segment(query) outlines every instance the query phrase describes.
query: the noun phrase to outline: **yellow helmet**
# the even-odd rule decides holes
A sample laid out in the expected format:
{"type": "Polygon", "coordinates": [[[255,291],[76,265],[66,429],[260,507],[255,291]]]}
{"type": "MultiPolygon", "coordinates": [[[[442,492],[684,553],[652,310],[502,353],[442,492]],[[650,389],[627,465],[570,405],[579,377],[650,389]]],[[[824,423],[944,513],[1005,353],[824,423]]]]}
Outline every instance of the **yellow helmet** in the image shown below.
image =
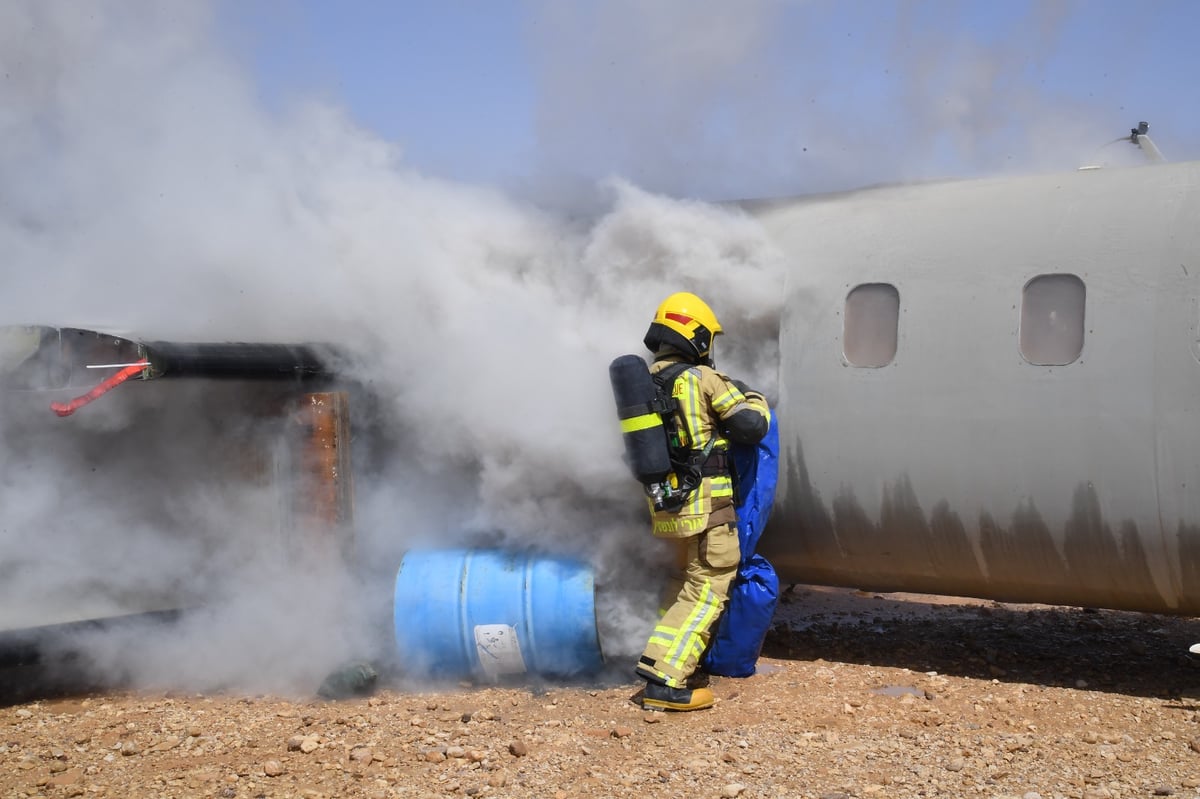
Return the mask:
{"type": "Polygon", "coordinates": [[[670,296],[659,305],[652,323],[644,339],[644,343],[649,350],[656,352],[665,345],[698,362],[709,361],[714,337],[723,332],[719,322],[710,307],[696,295],[688,292],[678,292],[670,296]]]}

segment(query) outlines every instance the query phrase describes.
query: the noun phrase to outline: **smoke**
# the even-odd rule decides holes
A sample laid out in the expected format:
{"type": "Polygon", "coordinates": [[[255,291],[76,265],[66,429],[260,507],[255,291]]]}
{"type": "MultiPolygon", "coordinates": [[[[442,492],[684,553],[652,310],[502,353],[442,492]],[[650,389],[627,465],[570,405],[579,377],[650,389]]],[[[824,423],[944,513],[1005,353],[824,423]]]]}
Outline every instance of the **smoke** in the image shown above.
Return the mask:
{"type": "Polygon", "coordinates": [[[1169,52],[1189,46],[1174,31],[1192,15],[1186,4],[1165,4],[1149,15],[1129,7],[1062,0],[1017,6],[964,0],[923,4],[899,0],[866,4],[757,0],[732,4],[711,0],[683,3],[618,0],[601,3],[537,3],[527,26],[535,51],[540,102],[537,111],[538,151],[549,193],[611,171],[655,193],[719,200],[806,194],[891,182],[1070,169],[1096,161],[1096,150],[1145,118],[1167,156],[1182,161],[1198,133],[1175,75],[1190,68],[1169,52]]]}
{"type": "MultiPolygon", "coordinates": [[[[774,395],[779,307],[786,265],[756,222],[733,206],[699,202],[844,189],[868,183],[1074,166],[1092,161],[1097,146],[1131,126],[1138,81],[1109,61],[1099,40],[1077,85],[1049,85],[1044,78],[1064,41],[1095,35],[1090,5],[1043,3],[1004,28],[987,24],[990,4],[881,4],[869,20],[860,7],[826,2],[530,3],[524,7],[537,89],[536,152],[507,189],[456,182],[413,168],[399,143],[366,129],[335,102],[300,95],[279,108],[262,101],[249,73],[221,43],[214,7],[203,3],[15,1],[0,6],[0,249],[5,259],[0,325],[32,323],[111,330],[144,340],[325,342],[351,354],[356,551],[347,569],[294,529],[287,466],[295,435],[284,394],[267,387],[160,381],[126,384],[67,420],[52,416],[46,393],[0,392],[0,609],[3,629],[179,605],[200,608],[166,632],[87,635],[74,641],[96,665],[139,684],[304,692],[347,657],[378,655],[386,645],[389,580],[406,548],[424,545],[501,545],[580,557],[592,563],[606,595],[602,621],[612,656],[637,652],[654,614],[662,547],[648,535],[640,491],[623,467],[606,367],[615,355],[637,351],[652,310],[670,292],[690,289],[711,301],[727,333],[717,344],[718,366],[774,395]]],[[[1154,94],[1146,117],[1166,116],[1173,99],[1154,94]]]]}
{"type": "Polygon", "coordinates": [[[30,2],[0,8],[0,248],[7,260],[0,324],[43,324],[110,330],[141,340],[325,342],[351,353],[356,549],[346,569],[338,557],[311,557],[312,543],[290,525],[289,448],[296,446],[286,391],[272,387],[165,380],[127,383],[65,420],[47,409],[58,394],[7,391],[0,396],[0,601],[5,629],[181,606],[195,609],[169,629],[88,631],[70,639],[94,667],[135,685],[310,692],[322,676],[347,658],[385,654],[390,580],[406,548],[424,545],[504,545],[584,558],[610,596],[603,619],[611,655],[639,649],[657,604],[651,588],[663,552],[647,532],[641,493],[623,466],[606,366],[618,353],[642,351],[640,340],[655,306],[669,292],[687,288],[711,299],[729,334],[723,364],[773,392],[773,325],[782,277],[777,255],[758,226],[735,209],[667,199],[616,179],[600,186],[603,208],[594,218],[566,217],[489,189],[431,178],[407,167],[397,147],[358,127],[337,107],[312,100],[275,114],[258,104],[248,78],[216,44],[209,11],[201,4],[30,2]]]}

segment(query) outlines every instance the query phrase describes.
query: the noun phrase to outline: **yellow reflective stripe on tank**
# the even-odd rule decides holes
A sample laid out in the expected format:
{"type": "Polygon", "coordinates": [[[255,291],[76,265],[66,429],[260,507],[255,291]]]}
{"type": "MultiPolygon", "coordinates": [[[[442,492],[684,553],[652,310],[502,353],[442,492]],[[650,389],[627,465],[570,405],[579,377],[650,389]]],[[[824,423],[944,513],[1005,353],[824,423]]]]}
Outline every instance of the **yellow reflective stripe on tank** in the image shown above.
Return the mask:
{"type": "Polygon", "coordinates": [[[711,581],[705,580],[700,594],[695,605],[686,620],[683,628],[676,636],[672,648],[666,653],[664,660],[676,668],[682,669],[682,664],[687,658],[686,649],[689,645],[694,648],[699,638],[697,629],[710,623],[715,615],[717,604],[711,588],[711,581]]]}
{"type": "Polygon", "coordinates": [[[621,429],[622,433],[628,433],[648,429],[657,426],[661,426],[661,417],[655,413],[650,414],[644,414],[626,419],[621,419],[621,429]]]}

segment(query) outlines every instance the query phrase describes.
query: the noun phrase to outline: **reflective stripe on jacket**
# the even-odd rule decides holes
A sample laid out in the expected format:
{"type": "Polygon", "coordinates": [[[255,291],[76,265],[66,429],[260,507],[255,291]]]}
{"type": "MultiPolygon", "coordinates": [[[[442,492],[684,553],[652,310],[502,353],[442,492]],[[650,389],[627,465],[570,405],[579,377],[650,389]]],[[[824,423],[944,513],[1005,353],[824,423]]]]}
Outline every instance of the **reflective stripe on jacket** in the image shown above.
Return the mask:
{"type": "MultiPolygon", "coordinates": [[[[742,412],[758,413],[769,420],[769,408],[760,395],[745,396],[726,376],[707,366],[695,365],[679,374],[672,387],[672,395],[677,401],[676,415],[685,448],[702,451],[712,442],[712,452],[724,452],[729,445],[719,429],[719,422],[742,412]]],[[[703,477],[701,483],[690,495],[682,508],[676,511],[654,511],[651,500],[652,531],[655,536],[671,538],[697,535],[712,526],[735,521],[732,476],[728,473],[703,477]]],[[[678,361],[672,357],[655,361],[650,370],[655,373],[678,361]]]]}

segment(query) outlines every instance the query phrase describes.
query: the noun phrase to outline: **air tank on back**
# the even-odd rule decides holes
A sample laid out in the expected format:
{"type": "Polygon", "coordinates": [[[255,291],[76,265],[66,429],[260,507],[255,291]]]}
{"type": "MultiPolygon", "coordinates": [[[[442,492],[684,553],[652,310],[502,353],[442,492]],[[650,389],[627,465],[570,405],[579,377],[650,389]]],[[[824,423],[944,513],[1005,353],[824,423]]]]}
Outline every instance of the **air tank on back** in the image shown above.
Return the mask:
{"type": "Polygon", "coordinates": [[[636,355],[629,354],[616,357],[609,366],[610,379],[621,427],[627,462],[636,479],[647,485],[658,483],[666,479],[672,468],[661,417],[653,406],[658,391],[644,359],[636,355]]]}

